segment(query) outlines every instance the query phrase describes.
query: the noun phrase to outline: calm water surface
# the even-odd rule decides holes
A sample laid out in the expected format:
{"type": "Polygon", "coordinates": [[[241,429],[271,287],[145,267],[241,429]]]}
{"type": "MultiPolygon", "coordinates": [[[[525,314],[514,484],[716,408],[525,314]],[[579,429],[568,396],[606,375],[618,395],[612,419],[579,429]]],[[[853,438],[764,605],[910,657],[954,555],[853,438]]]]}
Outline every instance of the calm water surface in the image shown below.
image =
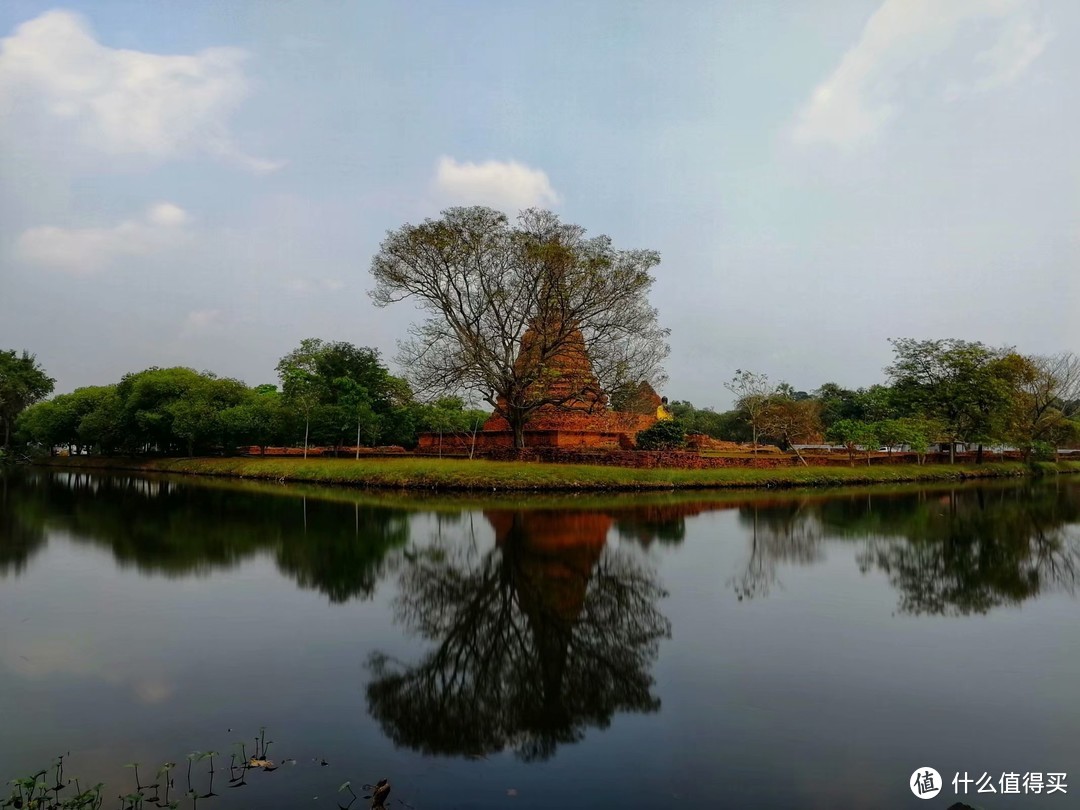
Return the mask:
{"type": "Polygon", "coordinates": [[[391,778],[393,807],[436,808],[640,807],[855,808],[946,807],[957,799],[950,784],[935,800],[918,803],[906,785],[914,768],[929,764],[951,781],[953,773],[1068,772],[1069,795],[967,796],[984,808],[1070,807],[1080,793],[1080,610],[1075,597],[1080,556],[1080,481],[783,495],[679,495],[481,500],[404,498],[333,489],[70,473],[30,473],[0,480],[0,780],[31,774],[68,750],[68,774],[106,783],[107,807],[135,787],[132,760],[148,783],[158,763],[176,761],[174,796],[185,794],[188,752],[217,750],[213,784],[205,760],[191,767],[199,808],[333,808],[348,802],[337,786],[391,778]],[[263,725],[279,768],[230,787],[229,756],[240,739],[250,752],[263,725]]]}

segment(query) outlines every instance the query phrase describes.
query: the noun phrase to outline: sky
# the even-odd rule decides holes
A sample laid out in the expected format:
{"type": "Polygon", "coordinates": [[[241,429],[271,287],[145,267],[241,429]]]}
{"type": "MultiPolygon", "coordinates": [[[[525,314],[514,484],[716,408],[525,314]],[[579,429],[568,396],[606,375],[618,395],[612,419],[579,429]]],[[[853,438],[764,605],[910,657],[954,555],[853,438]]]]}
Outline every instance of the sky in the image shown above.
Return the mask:
{"type": "Polygon", "coordinates": [[[307,336],[377,348],[396,374],[396,342],[422,314],[406,302],[378,310],[368,298],[371,259],[388,231],[463,204],[488,204],[512,215],[525,206],[545,207],[622,247],[660,251],[651,299],[671,333],[666,396],[722,409],[732,400],[723,383],[744,368],[808,391],[830,380],[852,388],[883,381],[893,338],[962,338],[1036,354],[1080,350],[1080,48],[1080,5],[1072,0],[861,0],[657,1],[270,2],[218,0],[155,3],[97,0],[60,6],[30,0],[0,2],[0,349],[29,349],[65,392],[151,366],[184,365],[257,384],[276,381],[275,363],[307,336]]]}

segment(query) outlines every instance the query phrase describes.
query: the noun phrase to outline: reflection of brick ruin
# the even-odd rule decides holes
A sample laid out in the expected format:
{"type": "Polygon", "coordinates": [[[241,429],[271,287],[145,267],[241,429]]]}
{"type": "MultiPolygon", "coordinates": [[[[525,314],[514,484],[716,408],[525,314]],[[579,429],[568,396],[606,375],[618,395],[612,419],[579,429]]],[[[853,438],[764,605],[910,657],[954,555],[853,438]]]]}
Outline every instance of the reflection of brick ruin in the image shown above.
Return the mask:
{"type": "MultiPolygon", "coordinates": [[[[530,399],[550,399],[556,404],[544,404],[530,415],[524,431],[525,446],[588,449],[629,449],[633,447],[636,434],[655,423],[660,398],[648,383],[642,383],[630,398],[632,403],[627,411],[613,410],[593,371],[581,330],[574,329],[569,335],[562,347],[542,371],[530,390],[530,399]]],[[[455,434],[422,433],[419,438],[418,450],[422,452],[454,452],[482,451],[514,447],[512,427],[502,415],[508,404],[500,396],[497,407],[476,436],[455,434]]],[[[542,339],[539,329],[529,328],[523,337],[517,363],[535,363],[542,339]]]]}
{"type": "Polygon", "coordinates": [[[517,584],[524,611],[528,614],[569,623],[577,619],[584,603],[587,586],[595,566],[606,543],[608,531],[612,525],[612,518],[604,513],[545,510],[527,510],[517,511],[492,510],[484,512],[495,531],[497,544],[508,558],[513,560],[520,580],[517,584]]]}

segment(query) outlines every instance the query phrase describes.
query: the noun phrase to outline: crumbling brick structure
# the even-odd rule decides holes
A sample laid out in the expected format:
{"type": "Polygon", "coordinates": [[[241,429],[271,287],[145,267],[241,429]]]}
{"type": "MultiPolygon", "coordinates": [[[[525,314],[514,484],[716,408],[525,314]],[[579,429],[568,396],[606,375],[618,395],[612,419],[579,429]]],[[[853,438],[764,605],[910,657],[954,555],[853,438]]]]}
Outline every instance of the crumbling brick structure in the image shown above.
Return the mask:
{"type": "MultiPolygon", "coordinates": [[[[630,411],[613,411],[592,369],[581,330],[573,330],[563,348],[550,364],[544,378],[535,384],[543,386],[544,398],[560,401],[559,405],[543,405],[530,415],[524,433],[525,447],[604,450],[632,449],[638,432],[657,422],[656,411],[661,399],[646,382],[641,384],[632,401],[639,406],[630,411]]],[[[477,452],[481,454],[514,447],[513,432],[503,415],[507,404],[501,397],[498,406],[476,435],[425,433],[420,434],[417,451],[429,453],[477,452]]],[[[518,362],[535,352],[539,337],[537,330],[529,329],[524,336],[518,362]]]]}

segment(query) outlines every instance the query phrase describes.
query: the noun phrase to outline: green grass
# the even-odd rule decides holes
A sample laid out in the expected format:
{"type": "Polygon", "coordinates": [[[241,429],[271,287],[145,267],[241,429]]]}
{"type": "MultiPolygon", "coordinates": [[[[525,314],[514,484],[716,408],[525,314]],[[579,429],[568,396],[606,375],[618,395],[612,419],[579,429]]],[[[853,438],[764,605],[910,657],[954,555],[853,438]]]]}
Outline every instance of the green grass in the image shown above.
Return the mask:
{"type": "Polygon", "coordinates": [[[42,462],[58,466],[159,472],[426,491],[565,491],[642,490],[811,487],[885,483],[949,481],[1080,472],[1080,462],[1046,463],[1033,467],[1017,462],[997,462],[978,465],[884,465],[872,467],[797,467],[770,469],[728,468],[703,470],[647,469],[584,465],[427,458],[309,459],[209,458],[125,459],[92,457],[52,458],[42,462]]]}

